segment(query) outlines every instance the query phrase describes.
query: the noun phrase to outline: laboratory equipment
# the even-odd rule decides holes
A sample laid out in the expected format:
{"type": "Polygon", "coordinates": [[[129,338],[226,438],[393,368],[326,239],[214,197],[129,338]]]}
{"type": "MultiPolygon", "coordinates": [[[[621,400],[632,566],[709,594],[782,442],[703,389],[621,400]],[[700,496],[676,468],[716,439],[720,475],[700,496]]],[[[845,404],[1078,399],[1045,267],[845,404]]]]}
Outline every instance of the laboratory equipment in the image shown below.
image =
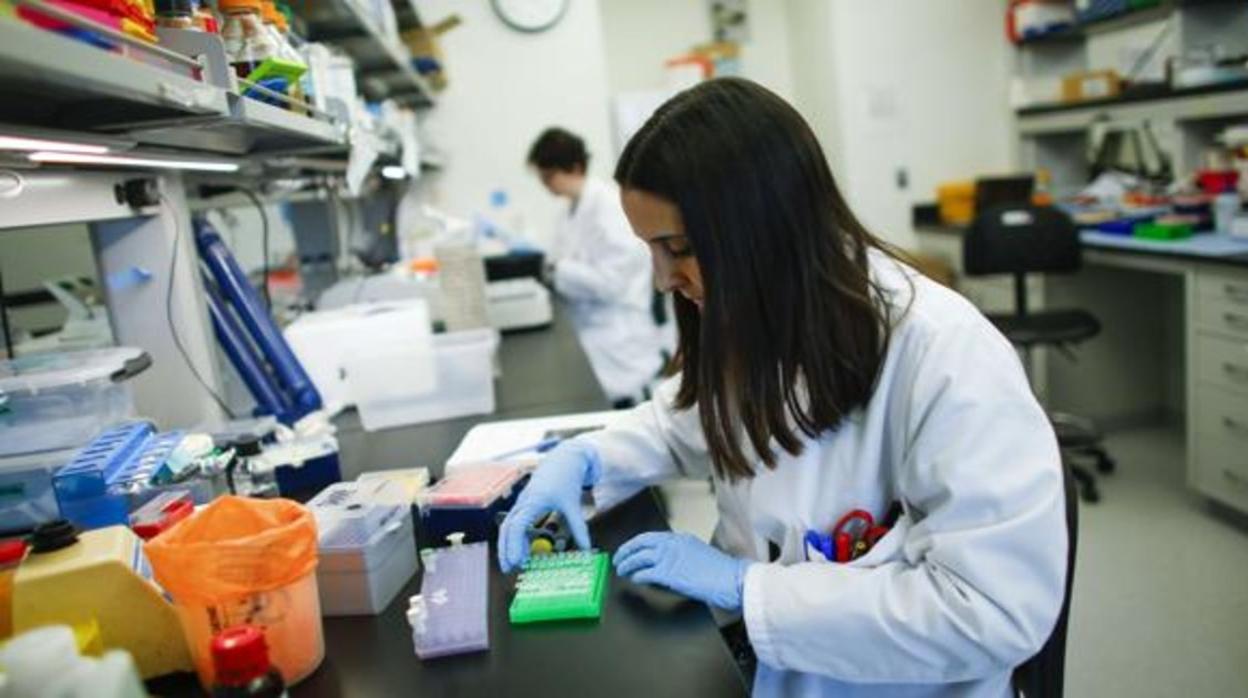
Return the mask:
{"type": "Polygon", "coordinates": [[[133,397],[127,381],[149,367],[152,361],[147,353],[137,348],[119,347],[106,349],[25,356],[0,362],[0,457],[76,448],[86,443],[102,429],[134,415],[133,397]]]}
{"type": "Polygon", "coordinates": [[[226,628],[249,624],[263,627],[275,664],[288,684],[295,684],[313,672],[324,658],[324,642],[315,570],[317,563],[317,535],[314,517],[305,507],[287,499],[264,500],[224,495],[144,546],[156,579],[171,597],[196,671],[204,688],[212,686],[216,678],[210,648],[212,638],[226,628]]]}
{"type": "Polygon", "coordinates": [[[406,616],[411,626],[416,655],[423,660],[450,655],[489,650],[488,619],[489,552],[486,542],[438,549],[424,548],[421,553],[424,570],[420,593],[410,599],[406,616]]]}
{"type": "MultiPolygon", "coordinates": [[[[153,477],[187,435],[180,431],[157,433],[150,422],[129,422],[105,431],[75,455],[69,463],[55,472],[52,482],[61,514],[79,526],[87,529],[129,523],[129,513],[140,507],[166,487],[153,483],[153,477]]],[[[210,479],[200,478],[179,482],[176,487],[190,490],[196,502],[205,503],[220,493],[219,486],[210,479]]]]}
{"type": "Polygon", "coordinates": [[[454,532],[462,532],[470,542],[491,540],[497,532],[496,520],[499,514],[510,509],[523,484],[528,469],[514,464],[484,464],[457,468],[428,490],[421,498],[421,541],[434,544],[454,532]]]}
{"type": "Polygon", "coordinates": [[[261,14],[262,4],[260,0],[218,0],[218,7],[223,15],[221,33],[227,57],[238,78],[246,79],[267,60],[274,57],[277,50],[269,33],[265,30],[261,14]]]}
{"type": "Polygon", "coordinates": [[[438,382],[434,374],[431,324],[427,302],[419,299],[354,304],[340,309],[305,313],[287,327],[283,335],[326,403],[335,406],[359,405],[365,429],[376,429],[374,409],[393,402],[402,403],[433,392],[438,382]]]}
{"type": "Polygon", "coordinates": [[[412,510],[399,486],[383,479],[333,484],[309,502],[308,507],[317,520],[319,561],[317,575],[322,613],[327,616],[358,615],[375,615],[381,612],[415,573],[417,566],[412,510]]]}
{"type": "Polygon", "coordinates": [[[3,693],[6,698],[34,698],[38,696],[55,696],[59,698],[146,698],[147,694],[138,675],[133,658],[123,650],[110,650],[98,658],[81,655],[74,631],[65,625],[51,625],[29,631],[14,639],[0,650],[0,664],[4,664],[6,680],[3,693]]]}
{"type": "Polygon", "coordinates": [[[163,491],[130,515],[130,527],[142,540],[149,540],[169,529],[177,523],[189,517],[194,511],[194,501],[189,490],[163,491]]]}
{"type": "Polygon", "coordinates": [[[12,599],[13,626],[16,633],[49,624],[78,623],[93,619],[98,625],[103,648],[130,651],[142,677],[148,678],[191,669],[191,661],[176,612],[151,579],[151,573],[138,537],[126,526],[116,526],[79,533],[66,521],[42,525],[32,536],[30,553],[15,574],[12,599]]]}
{"type": "MultiPolygon", "coordinates": [[[[313,383],[283,337],[256,291],[220,236],[203,217],[195,217],[193,222],[197,250],[207,272],[204,278],[209,312],[218,341],[256,401],[258,415],[274,414],[283,424],[291,425],[322,407],[321,397],[313,383]]],[[[247,0],[231,0],[236,3],[247,0]]]]}
{"type": "Polygon", "coordinates": [[[552,512],[529,528],[530,550],[530,555],[546,555],[568,551],[574,544],[571,534],[561,516],[558,512],[552,512]]]}
{"type": "Polygon", "coordinates": [[[1193,233],[1193,224],[1185,220],[1173,219],[1166,217],[1159,217],[1153,221],[1137,223],[1134,228],[1134,237],[1138,238],[1163,241],[1168,240],[1177,240],[1191,237],[1193,233]]]}
{"type": "Polygon", "coordinates": [[[610,571],[609,556],[604,552],[589,550],[533,556],[525,564],[516,582],[516,593],[509,610],[509,618],[512,624],[518,624],[571,619],[590,619],[600,617],[610,571]]]}
{"type": "Polygon", "coordinates": [[[217,679],[212,691],[213,698],[283,698],[287,695],[281,674],[272,666],[263,629],[249,625],[226,629],[213,637],[211,648],[217,679]]]}
{"type": "Polygon", "coordinates": [[[418,507],[420,496],[428,486],[430,481],[428,468],[401,468],[397,469],[380,470],[363,473],[356,477],[357,482],[363,485],[377,481],[386,481],[393,485],[390,491],[399,497],[399,500],[412,508],[414,513],[418,507]]]}
{"type": "Polygon", "coordinates": [[[549,290],[534,278],[525,277],[491,282],[486,285],[486,295],[487,313],[491,326],[501,331],[538,328],[550,325],[553,320],[553,316],[549,290]]]}
{"type": "MultiPolygon", "coordinates": [[[[356,373],[367,400],[361,398],[360,407],[361,419],[366,429],[382,429],[397,426],[447,420],[465,416],[489,414],[495,410],[494,358],[499,342],[498,332],[492,329],[477,329],[433,335],[433,365],[437,383],[431,392],[405,399],[394,399],[380,390],[383,375],[378,369],[356,373]]],[[[388,374],[390,381],[394,380],[394,374],[388,374]]]]}

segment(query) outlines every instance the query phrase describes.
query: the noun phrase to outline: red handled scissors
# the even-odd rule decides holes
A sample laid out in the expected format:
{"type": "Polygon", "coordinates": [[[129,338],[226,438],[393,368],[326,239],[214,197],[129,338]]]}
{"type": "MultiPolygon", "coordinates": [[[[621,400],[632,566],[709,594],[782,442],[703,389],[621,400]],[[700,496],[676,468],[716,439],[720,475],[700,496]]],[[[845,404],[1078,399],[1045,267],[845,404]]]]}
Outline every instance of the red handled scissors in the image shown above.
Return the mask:
{"type": "Polygon", "coordinates": [[[889,532],[890,526],[878,525],[870,512],[860,509],[854,509],[842,516],[832,530],[835,558],[836,562],[848,562],[864,554],[889,532]]]}

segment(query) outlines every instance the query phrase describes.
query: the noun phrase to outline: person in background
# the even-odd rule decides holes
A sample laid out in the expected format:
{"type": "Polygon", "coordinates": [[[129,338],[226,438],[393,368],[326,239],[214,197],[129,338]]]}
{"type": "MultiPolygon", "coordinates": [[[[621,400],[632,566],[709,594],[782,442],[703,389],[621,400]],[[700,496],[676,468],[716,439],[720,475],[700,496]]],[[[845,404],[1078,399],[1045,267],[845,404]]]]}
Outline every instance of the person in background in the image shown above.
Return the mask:
{"type": "Polygon", "coordinates": [[[663,363],[658,332],[652,310],[653,277],[646,246],[634,236],[621,207],[616,184],[587,175],[589,157],[583,139],[562,128],[549,128],[538,137],[529,151],[528,160],[549,192],[570,202],[568,213],[560,218],[555,234],[548,275],[557,294],[569,302],[574,326],[598,381],[615,407],[630,407],[646,398],[648,384],[659,374],[663,363]]]}
{"type": "Polygon", "coordinates": [[[615,570],[632,584],[656,584],[714,607],[757,696],[979,698],[1012,698],[1012,673],[1046,644],[1063,605],[1067,550],[1063,472],[1056,438],[1011,345],[966,298],[922,276],[861,224],[841,195],[820,145],[805,120],[778,96],[751,82],[726,77],[701,83],[662,105],[626,146],[616,170],[624,209],[636,235],[649,245],[660,287],[675,293],[680,372],[606,429],[570,439],[545,455],[499,530],[498,557],[504,572],[520,567],[528,557],[527,527],[550,510],[559,510],[579,547],[592,545],[580,502],[587,487],[599,507],[608,507],[646,486],[679,477],[713,477],[719,520],[712,542],[670,531],[642,532],[614,551],[615,570]]]}

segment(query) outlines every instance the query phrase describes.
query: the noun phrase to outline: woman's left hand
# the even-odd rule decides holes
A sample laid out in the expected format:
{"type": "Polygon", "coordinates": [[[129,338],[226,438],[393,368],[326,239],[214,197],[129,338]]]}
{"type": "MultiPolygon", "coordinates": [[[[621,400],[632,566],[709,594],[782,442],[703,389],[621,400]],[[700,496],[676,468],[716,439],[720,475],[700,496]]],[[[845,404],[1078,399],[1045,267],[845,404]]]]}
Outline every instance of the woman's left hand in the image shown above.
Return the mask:
{"type": "Polygon", "coordinates": [[[666,587],[676,592],[728,611],[735,611],[741,609],[745,574],[750,562],[732,557],[689,534],[666,532],[647,532],[634,537],[619,548],[613,559],[617,574],[639,584],[654,584],[666,587]]]}

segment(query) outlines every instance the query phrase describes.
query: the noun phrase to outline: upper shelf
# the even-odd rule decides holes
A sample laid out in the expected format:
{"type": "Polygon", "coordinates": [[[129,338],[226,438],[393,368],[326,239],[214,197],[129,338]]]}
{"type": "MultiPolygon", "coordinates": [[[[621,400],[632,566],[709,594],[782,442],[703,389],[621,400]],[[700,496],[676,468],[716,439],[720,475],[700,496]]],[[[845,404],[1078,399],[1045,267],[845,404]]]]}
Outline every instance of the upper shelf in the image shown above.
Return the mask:
{"type": "Polygon", "coordinates": [[[1058,30],[1020,40],[1018,46],[1071,43],[1078,42],[1091,35],[1117,31],[1167,18],[1177,10],[1192,6],[1227,4],[1236,0],[1164,0],[1155,6],[1131,10],[1115,15],[1082,23],[1073,24],[1058,30]]]}
{"type": "MultiPolygon", "coordinates": [[[[291,7],[305,25],[308,39],[331,44],[340,48],[355,61],[361,89],[367,99],[377,102],[389,98],[414,106],[431,106],[434,102],[433,93],[425,79],[415,70],[406,46],[395,37],[389,36],[359,5],[358,0],[292,0],[291,7]]],[[[408,0],[396,0],[396,17],[403,16],[400,28],[420,26],[414,7],[408,0]]]]}
{"type": "Polygon", "coordinates": [[[253,155],[338,145],[345,143],[344,127],[324,119],[314,118],[247,98],[192,75],[209,72],[195,68],[155,65],[159,58],[126,48],[130,55],[109,51],[14,20],[0,17],[0,123],[123,135],[139,143],[236,155],[253,155]]]}
{"type": "Polygon", "coordinates": [[[1018,127],[1021,136],[1068,133],[1084,130],[1095,122],[1106,120],[1125,122],[1151,120],[1187,121],[1236,117],[1248,117],[1248,81],[1229,83],[1155,93],[1135,97],[1117,98],[1078,103],[1034,106],[1017,111],[1018,127]]]}
{"type": "Polygon", "coordinates": [[[229,114],[226,93],[219,88],[138,59],[106,51],[69,38],[33,27],[19,21],[0,17],[0,122],[77,130],[116,130],[136,125],[194,121],[229,114]]]}

